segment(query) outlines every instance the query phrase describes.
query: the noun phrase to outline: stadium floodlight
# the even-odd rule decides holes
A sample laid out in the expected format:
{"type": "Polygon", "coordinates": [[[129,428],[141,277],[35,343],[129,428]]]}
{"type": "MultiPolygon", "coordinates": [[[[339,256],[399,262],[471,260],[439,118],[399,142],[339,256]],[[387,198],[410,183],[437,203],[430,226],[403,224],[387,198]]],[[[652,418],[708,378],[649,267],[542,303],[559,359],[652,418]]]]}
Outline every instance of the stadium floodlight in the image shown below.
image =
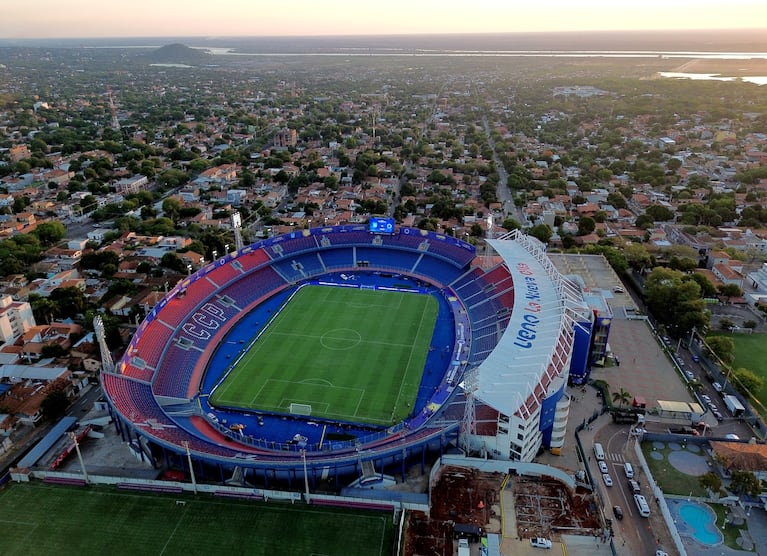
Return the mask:
{"type": "Polygon", "coordinates": [[[308,479],[308,475],[306,457],[306,450],[302,448],[300,452],[303,464],[304,477],[305,487],[305,500],[307,504],[310,503],[310,495],[308,479]]]}
{"type": "Polygon", "coordinates": [[[192,460],[188,441],[182,441],[182,444],[186,451],[187,458],[190,472],[191,481],[193,486],[193,490],[194,494],[198,494],[196,479],[193,467],[193,463],[192,460]]]}
{"type": "Polygon", "coordinates": [[[88,484],[89,480],[86,468],[80,451],[79,444],[76,433],[74,431],[70,431],[68,434],[71,440],[73,441],[76,452],[81,468],[85,482],[88,484]]]}

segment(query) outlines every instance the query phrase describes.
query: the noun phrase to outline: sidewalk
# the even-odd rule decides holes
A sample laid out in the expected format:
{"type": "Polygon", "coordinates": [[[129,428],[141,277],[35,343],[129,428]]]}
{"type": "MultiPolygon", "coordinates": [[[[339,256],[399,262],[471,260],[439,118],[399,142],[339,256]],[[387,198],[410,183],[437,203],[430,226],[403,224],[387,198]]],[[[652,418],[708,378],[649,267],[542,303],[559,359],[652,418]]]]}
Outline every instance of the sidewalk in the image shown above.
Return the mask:
{"type": "MultiPolygon", "coordinates": [[[[574,473],[584,467],[578,456],[576,447],[575,430],[577,426],[587,422],[602,411],[602,400],[597,395],[597,390],[591,386],[579,387],[568,387],[568,392],[572,398],[570,408],[567,427],[568,431],[559,456],[546,452],[537,458],[535,462],[567,470],[574,473]]],[[[586,426],[580,436],[587,458],[593,441],[593,437],[597,430],[610,421],[609,415],[605,414],[600,417],[590,425],[586,426]]]]}

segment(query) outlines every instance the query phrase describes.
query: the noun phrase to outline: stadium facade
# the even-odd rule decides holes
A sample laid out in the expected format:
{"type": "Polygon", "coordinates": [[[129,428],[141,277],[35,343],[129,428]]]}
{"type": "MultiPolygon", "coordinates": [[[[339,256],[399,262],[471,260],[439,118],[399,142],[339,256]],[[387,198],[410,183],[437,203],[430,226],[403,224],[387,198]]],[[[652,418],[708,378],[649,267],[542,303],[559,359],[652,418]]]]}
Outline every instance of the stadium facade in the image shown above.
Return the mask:
{"type": "Polygon", "coordinates": [[[258,484],[293,483],[344,480],[351,476],[372,480],[384,474],[405,474],[407,464],[420,463],[423,469],[429,458],[457,446],[496,459],[531,461],[542,447],[556,451],[564,442],[570,399],[566,392],[571,363],[578,383],[587,373],[592,319],[577,285],[559,274],[539,241],[516,231],[487,241],[485,255],[478,255],[474,246],[449,236],[412,228],[339,226],[297,231],[258,242],[220,258],[176,285],[139,327],[123,357],[113,369],[103,369],[102,383],[117,430],[139,456],[158,468],[180,468],[202,480],[226,482],[234,476],[258,484]],[[291,412],[213,407],[209,394],[226,372],[227,361],[283,308],[295,290],[309,283],[329,286],[395,289],[436,296],[444,310],[433,335],[438,348],[430,351],[412,412],[404,421],[378,427],[291,412]],[[350,284],[350,272],[362,279],[350,284]]]}

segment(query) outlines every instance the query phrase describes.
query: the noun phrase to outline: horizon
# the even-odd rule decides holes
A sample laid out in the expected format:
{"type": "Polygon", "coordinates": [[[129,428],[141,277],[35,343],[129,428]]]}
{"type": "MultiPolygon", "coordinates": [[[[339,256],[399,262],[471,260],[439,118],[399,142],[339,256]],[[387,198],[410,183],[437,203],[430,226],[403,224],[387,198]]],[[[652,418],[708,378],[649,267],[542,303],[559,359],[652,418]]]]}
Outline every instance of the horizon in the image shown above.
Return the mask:
{"type": "Polygon", "coordinates": [[[275,5],[257,6],[246,0],[225,0],[216,4],[189,4],[182,0],[165,0],[160,3],[149,0],[134,0],[129,11],[90,0],[77,0],[64,4],[54,0],[41,0],[34,11],[16,2],[6,7],[4,20],[0,23],[0,40],[107,39],[168,37],[261,38],[365,37],[384,36],[496,34],[509,33],[575,33],[612,31],[619,32],[767,30],[767,2],[756,0],[739,0],[729,3],[718,0],[647,0],[619,5],[603,0],[584,0],[576,5],[566,0],[549,0],[545,8],[534,5],[513,6],[503,0],[476,0],[470,4],[460,0],[421,0],[415,3],[404,0],[390,0],[384,9],[361,8],[348,0],[328,0],[320,5],[311,0],[294,0],[287,15],[284,7],[275,5]],[[755,21],[766,22],[760,26],[753,26],[755,21]]]}

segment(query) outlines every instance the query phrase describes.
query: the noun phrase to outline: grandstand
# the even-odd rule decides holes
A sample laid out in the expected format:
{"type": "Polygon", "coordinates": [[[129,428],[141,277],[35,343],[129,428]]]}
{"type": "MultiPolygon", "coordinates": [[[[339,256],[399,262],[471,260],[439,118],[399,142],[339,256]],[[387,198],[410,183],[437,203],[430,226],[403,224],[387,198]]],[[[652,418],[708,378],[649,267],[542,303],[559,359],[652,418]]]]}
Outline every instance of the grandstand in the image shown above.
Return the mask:
{"type": "MultiPolygon", "coordinates": [[[[403,227],[390,234],[372,233],[364,226],[340,226],[297,231],[253,244],[217,260],[178,284],[143,321],[114,374],[104,372],[102,382],[118,432],[152,464],[185,467],[187,446],[202,478],[222,481],[239,467],[250,481],[292,483],[302,475],[304,462],[312,485],[321,477],[339,478],[361,474],[363,463],[381,473],[387,470],[405,472],[408,461],[424,461],[428,453],[439,453],[456,443],[464,398],[461,380],[468,368],[477,376],[476,403],[492,408],[498,416],[497,427],[484,426],[468,440],[469,449],[491,457],[529,461],[541,446],[553,446],[563,441],[552,428],[568,414],[564,391],[574,338],[572,314],[580,293],[554,270],[538,241],[516,232],[489,242],[503,262],[485,270],[473,246],[449,236],[403,227]],[[312,358],[300,360],[296,382],[275,403],[265,389],[277,385],[265,379],[250,395],[221,402],[215,393],[244,357],[250,362],[247,372],[266,372],[267,362],[259,352],[280,314],[296,306],[295,293],[308,286],[354,291],[393,292],[433,299],[437,309],[427,337],[423,366],[416,384],[409,383],[405,418],[388,422],[354,418],[358,411],[318,411],[329,403],[322,395],[340,387],[331,378],[315,378],[312,358]],[[299,380],[302,372],[313,379],[299,380]]],[[[351,321],[331,320],[305,332],[320,339],[314,360],[322,360],[321,349],[341,349],[331,356],[342,357],[349,337],[363,329],[355,324],[391,310],[396,328],[408,326],[386,305],[359,311],[351,321]]],[[[385,356],[353,363],[357,389],[365,389],[366,381],[390,375],[385,356]]],[[[310,336],[298,337],[294,349],[288,340],[279,344],[284,365],[290,365],[310,336]]]]}

